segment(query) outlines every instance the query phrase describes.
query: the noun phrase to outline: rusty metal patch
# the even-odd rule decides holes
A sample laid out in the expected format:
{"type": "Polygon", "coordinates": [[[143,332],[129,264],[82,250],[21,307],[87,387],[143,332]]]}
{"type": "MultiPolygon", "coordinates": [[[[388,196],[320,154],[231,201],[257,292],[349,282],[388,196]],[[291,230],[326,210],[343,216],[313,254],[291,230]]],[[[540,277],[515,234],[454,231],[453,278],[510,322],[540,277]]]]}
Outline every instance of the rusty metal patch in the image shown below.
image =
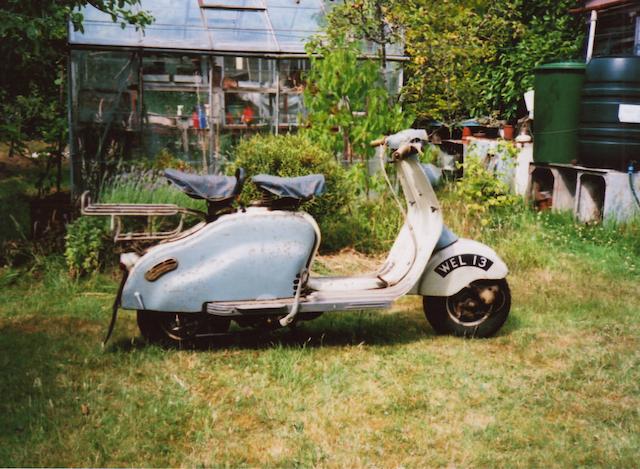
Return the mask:
{"type": "Polygon", "coordinates": [[[156,280],[161,276],[178,268],[178,261],[174,258],[168,258],[158,263],[153,266],[145,273],[144,277],[147,281],[152,282],[156,280]]]}

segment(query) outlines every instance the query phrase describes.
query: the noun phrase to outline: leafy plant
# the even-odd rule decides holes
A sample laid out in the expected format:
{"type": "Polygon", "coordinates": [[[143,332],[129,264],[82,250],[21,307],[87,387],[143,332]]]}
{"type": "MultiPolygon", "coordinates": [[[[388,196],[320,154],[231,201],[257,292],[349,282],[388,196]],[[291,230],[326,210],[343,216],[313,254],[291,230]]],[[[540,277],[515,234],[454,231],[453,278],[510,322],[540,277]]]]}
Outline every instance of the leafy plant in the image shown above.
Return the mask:
{"type": "Polygon", "coordinates": [[[107,254],[108,242],[106,220],[101,217],[91,217],[85,216],[77,219],[72,223],[68,225],[66,237],[65,258],[69,273],[72,277],[76,277],[97,272],[103,264],[107,254]]]}
{"type": "Polygon", "coordinates": [[[308,114],[306,126],[302,131],[328,151],[340,155],[344,159],[350,161],[357,157],[363,160],[372,155],[373,151],[369,145],[370,141],[382,135],[392,133],[407,127],[413,122],[413,116],[403,110],[398,103],[389,105],[393,101],[383,83],[380,72],[375,62],[358,58],[361,54],[359,42],[349,41],[344,37],[335,37],[327,44],[311,43],[308,50],[311,67],[306,77],[308,84],[305,90],[304,99],[308,114]]]}
{"type": "Polygon", "coordinates": [[[518,0],[508,4],[501,2],[495,2],[487,8],[487,15],[496,18],[501,18],[504,34],[492,43],[493,53],[489,60],[474,69],[477,80],[478,101],[472,108],[477,113],[497,113],[507,119],[511,119],[517,116],[518,107],[525,92],[533,88],[534,70],[539,65],[552,61],[581,60],[582,48],[586,29],[579,15],[572,15],[567,12],[576,5],[573,0],[540,0],[532,1],[518,0]]]}
{"type": "MultiPolygon", "coordinates": [[[[482,214],[494,208],[513,206],[521,199],[512,193],[510,186],[506,181],[510,171],[515,165],[514,157],[517,153],[512,144],[504,144],[498,148],[494,157],[501,160],[499,165],[495,165],[493,169],[489,169],[488,158],[482,158],[477,153],[471,152],[465,156],[464,162],[458,164],[463,170],[463,177],[455,182],[456,195],[466,204],[468,210],[473,213],[482,214]]],[[[481,219],[481,224],[486,224],[488,219],[481,219]]]]}
{"type": "MultiPolygon", "coordinates": [[[[334,159],[330,154],[311,141],[306,135],[256,135],[240,142],[236,149],[236,158],[229,168],[231,174],[239,167],[244,168],[250,176],[263,173],[287,177],[299,176],[317,173],[324,174],[326,182],[326,193],[304,204],[303,208],[311,213],[321,226],[329,219],[339,217],[344,206],[349,203],[351,195],[345,171],[334,159]]],[[[247,183],[244,188],[240,198],[244,203],[248,203],[259,198],[260,194],[253,184],[247,183]]]]}
{"type": "Polygon", "coordinates": [[[450,126],[470,115],[478,116],[497,114],[503,119],[515,118],[524,92],[531,88],[534,68],[542,62],[560,59],[565,60],[579,58],[585,33],[580,16],[568,14],[575,2],[571,0],[554,1],[548,0],[497,2],[486,0],[446,0],[439,2],[423,0],[348,0],[334,8],[328,18],[327,33],[330,38],[342,35],[359,40],[367,40],[376,44],[391,43],[402,35],[406,54],[412,59],[405,65],[405,84],[402,94],[404,106],[419,118],[437,119],[450,126]]]}
{"type": "Polygon", "coordinates": [[[370,176],[364,164],[356,162],[347,171],[347,176],[351,192],[350,203],[340,215],[327,221],[323,227],[323,249],[330,251],[334,251],[347,247],[366,253],[373,253],[384,252],[390,248],[404,220],[401,213],[382,176],[378,175],[370,176]]]}

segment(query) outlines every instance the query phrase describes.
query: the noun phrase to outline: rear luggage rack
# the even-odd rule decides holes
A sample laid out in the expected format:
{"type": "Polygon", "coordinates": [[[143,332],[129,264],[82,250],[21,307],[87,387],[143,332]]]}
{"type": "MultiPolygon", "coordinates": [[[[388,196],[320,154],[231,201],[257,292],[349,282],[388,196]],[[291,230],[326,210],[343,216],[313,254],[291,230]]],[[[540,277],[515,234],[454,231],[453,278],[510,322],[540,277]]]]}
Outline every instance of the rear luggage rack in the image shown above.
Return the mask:
{"type": "Polygon", "coordinates": [[[92,203],[88,190],[81,195],[81,214],[89,216],[106,216],[111,217],[111,228],[114,232],[114,242],[133,241],[158,241],[172,238],[179,235],[183,230],[184,219],[186,215],[190,215],[206,219],[207,214],[201,211],[180,207],[174,204],[156,204],[104,203],[92,203]],[[122,232],[122,217],[152,217],[173,216],[180,215],[178,226],[173,230],[165,231],[122,232]]]}

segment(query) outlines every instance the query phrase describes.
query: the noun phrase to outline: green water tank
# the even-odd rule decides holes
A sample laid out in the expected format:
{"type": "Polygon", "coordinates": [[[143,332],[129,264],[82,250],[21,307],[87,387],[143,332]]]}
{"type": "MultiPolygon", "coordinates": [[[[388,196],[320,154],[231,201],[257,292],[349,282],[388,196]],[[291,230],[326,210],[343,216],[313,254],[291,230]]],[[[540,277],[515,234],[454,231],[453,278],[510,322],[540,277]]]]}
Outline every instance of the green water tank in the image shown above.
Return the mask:
{"type": "Polygon", "coordinates": [[[586,64],[579,62],[561,62],[542,65],[534,70],[535,76],[534,86],[535,90],[534,101],[534,153],[533,158],[535,162],[574,164],[577,159],[579,118],[581,93],[584,80],[586,64]]]}
{"type": "Polygon", "coordinates": [[[588,64],[582,96],[579,136],[579,164],[590,167],[607,168],[625,171],[630,161],[640,162],[640,57],[633,56],[596,57],[588,64]]]}

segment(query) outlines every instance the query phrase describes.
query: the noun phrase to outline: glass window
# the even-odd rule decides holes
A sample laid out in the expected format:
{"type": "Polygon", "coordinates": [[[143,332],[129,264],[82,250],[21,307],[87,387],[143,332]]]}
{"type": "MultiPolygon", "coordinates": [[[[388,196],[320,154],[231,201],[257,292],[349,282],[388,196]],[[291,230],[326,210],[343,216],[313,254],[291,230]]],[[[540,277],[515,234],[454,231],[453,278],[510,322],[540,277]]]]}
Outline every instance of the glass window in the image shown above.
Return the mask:
{"type": "Polygon", "coordinates": [[[138,82],[137,61],[134,55],[130,53],[83,51],[74,51],[73,56],[74,83],[73,96],[75,103],[76,119],[79,124],[94,125],[108,125],[113,128],[125,128],[130,130],[135,128],[139,125],[138,112],[139,86],[138,82]]]}
{"type": "Polygon", "coordinates": [[[305,59],[284,59],[279,62],[280,78],[280,86],[282,90],[289,91],[296,91],[300,92],[303,91],[305,85],[304,78],[305,73],[309,68],[309,61],[305,59]]]}
{"type": "MultiPolygon", "coordinates": [[[[321,0],[266,0],[267,7],[268,6],[270,10],[274,7],[304,8],[306,8],[318,10],[322,10],[325,3],[325,1],[321,0]]],[[[333,0],[325,0],[332,3],[333,3],[333,0]]]]}
{"type": "Polygon", "coordinates": [[[170,26],[156,26],[152,28],[148,27],[142,40],[142,44],[147,47],[165,47],[199,50],[211,50],[211,44],[209,35],[205,28],[177,28],[170,26]]]}
{"type": "Polygon", "coordinates": [[[84,44],[125,46],[130,45],[136,46],[140,44],[140,33],[133,28],[128,28],[122,29],[119,24],[112,22],[110,18],[105,21],[85,21],[83,24],[84,32],[76,31],[71,32],[69,38],[70,43],[79,43],[84,44]]]}
{"type": "Polygon", "coordinates": [[[640,6],[634,6],[632,7],[626,7],[614,8],[609,11],[604,11],[599,17],[596,26],[596,34],[594,46],[594,56],[620,55],[634,54],[636,49],[635,43],[637,18],[640,13],[640,6]]]}
{"type": "Polygon", "coordinates": [[[144,144],[146,156],[153,158],[179,159],[197,169],[208,170],[210,161],[211,131],[211,119],[213,115],[211,108],[208,80],[209,72],[209,61],[207,57],[197,56],[163,55],[150,55],[143,58],[142,65],[144,98],[143,103],[144,144]]]}
{"type": "Polygon", "coordinates": [[[275,61],[271,59],[267,59],[251,57],[236,57],[228,56],[224,58],[224,78],[222,86],[225,90],[240,89],[252,89],[275,88],[275,61]]]}
{"type": "Polygon", "coordinates": [[[265,8],[264,0],[200,0],[200,5],[204,8],[208,8],[215,9],[216,7],[233,8],[233,7],[240,8],[265,8]]]}
{"type": "Polygon", "coordinates": [[[251,130],[270,129],[273,124],[275,94],[245,92],[225,93],[225,112],[224,121],[226,129],[237,130],[251,130]]]}
{"type": "Polygon", "coordinates": [[[212,10],[206,9],[205,14],[206,24],[212,35],[213,50],[250,51],[258,51],[269,52],[278,50],[277,44],[269,26],[265,11],[212,10]]]}
{"type": "Polygon", "coordinates": [[[403,78],[403,64],[400,62],[396,62],[388,61],[385,72],[385,78],[388,90],[390,94],[395,96],[399,94],[401,90],[403,78]]]}
{"type": "Polygon", "coordinates": [[[138,66],[139,62],[137,54],[128,52],[75,51],[71,51],[71,120],[73,180],[76,190],[89,189],[97,190],[103,180],[113,174],[121,163],[135,158],[136,141],[140,128],[140,111],[141,107],[138,66]]]}
{"type": "Polygon", "coordinates": [[[324,16],[321,10],[305,8],[274,8],[269,8],[269,15],[275,31],[296,31],[315,32],[320,29],[320,25],[324,23],[324,16]]]}
{"type": "Polygon", "coordinates": [[[303,104],[303,95],[299,93],[284,93],[280,95],[279,110],[279,123],[280,127],[295,126],[299,125],[302,118],[305,114],[305,110],[303,104]]]}

